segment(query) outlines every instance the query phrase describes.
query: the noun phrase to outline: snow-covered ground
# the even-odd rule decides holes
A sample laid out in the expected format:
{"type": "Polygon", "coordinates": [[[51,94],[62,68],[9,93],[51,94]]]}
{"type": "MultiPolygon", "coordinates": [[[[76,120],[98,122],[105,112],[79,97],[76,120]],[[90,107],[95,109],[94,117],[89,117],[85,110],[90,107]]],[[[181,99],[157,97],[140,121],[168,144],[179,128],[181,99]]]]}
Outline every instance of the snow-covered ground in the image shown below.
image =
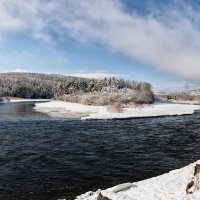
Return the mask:
{"type": "Polygon", "coordinates": [[[99,193],[108,198],[112,200],[200,200],[200,185],[200,172],[194,176],[194,167],[198,162],[200,165],[200,161],[195,162],[197,163],[193,163],[183,168],[171,171],[168,173],[152,178],[138,182],[132,183],[127,183],[123,184],[104,190],[99,190],[95,192],[88,192],[77,197],[76,200],[96,200],[99,193]],[[193,180],[196,186],[192,188],[192,194],[187,194],[186,189],[187,185],[193,180]]]}
{"type": "Polygon", "coordinates": [[[65,102],[61,101],[50,101],[52,102],[40,103],[36,103],[34,108],[38,111],[43,112],[50,114],[56,110],[58,111],[61,109],[62,111],[78,113],[82,115],[81,119],[112,119],[117,118],[115,119],[126,118],[148,117],[158,116],[173,115],[193,114],[195,110],[196,110],[200,109],[200,105],[191,105],[174,103],[166,102],[155,103],[150,105],[146,105],[143,107],[130,107],[124,108],[123,112],[119,113],[112,113],[108,111],[106,106],[94,106],[84,105],[76,103],[65,102]]]}

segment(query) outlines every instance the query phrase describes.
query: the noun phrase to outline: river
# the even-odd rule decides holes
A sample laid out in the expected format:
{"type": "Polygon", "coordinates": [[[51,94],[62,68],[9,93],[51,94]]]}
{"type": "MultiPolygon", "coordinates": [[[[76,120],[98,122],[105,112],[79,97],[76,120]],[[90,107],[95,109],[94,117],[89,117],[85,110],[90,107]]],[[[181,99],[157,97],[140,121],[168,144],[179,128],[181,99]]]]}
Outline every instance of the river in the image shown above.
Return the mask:
{"type": "Polygon", "coordinates": [[[40,113],[33,110],[34,103],[9,103],[0,105],[0,199],[8,200],[42,200],[73,199],[78,195],[87,191],[92,190],[102,189],[126,182],[133,182],[156,176],[164,173],[170,170],[182,167],[193,161],[200,159],[200,112],[198,111],[193,115],[138,119],[120,120],[103,120],[83,121],[75,119],[57,118],[53,118],[45,114],[40,113]]]}

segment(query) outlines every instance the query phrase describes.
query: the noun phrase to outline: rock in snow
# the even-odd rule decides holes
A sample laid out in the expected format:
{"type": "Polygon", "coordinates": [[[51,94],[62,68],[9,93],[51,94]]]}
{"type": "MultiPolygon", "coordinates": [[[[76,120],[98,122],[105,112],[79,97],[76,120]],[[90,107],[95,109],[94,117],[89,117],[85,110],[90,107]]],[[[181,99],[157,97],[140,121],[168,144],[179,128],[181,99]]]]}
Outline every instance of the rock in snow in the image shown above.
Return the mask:
{"type": "Polygon", "coordinates": [[[186,188],[186,193],[188,194],[192,194],[192,193],[196,191],[194,190],[199,190],[200,188],[200,164],[196,164],[194,172],[194,176],[192,178],[191,182],[189,182],[186,188]]]}
{"type": "Polygon", "coordinates": [[[104,197],[100,192],[97,198],[97,200],[111,200],[109,199],[106,197],[104,197]]]}

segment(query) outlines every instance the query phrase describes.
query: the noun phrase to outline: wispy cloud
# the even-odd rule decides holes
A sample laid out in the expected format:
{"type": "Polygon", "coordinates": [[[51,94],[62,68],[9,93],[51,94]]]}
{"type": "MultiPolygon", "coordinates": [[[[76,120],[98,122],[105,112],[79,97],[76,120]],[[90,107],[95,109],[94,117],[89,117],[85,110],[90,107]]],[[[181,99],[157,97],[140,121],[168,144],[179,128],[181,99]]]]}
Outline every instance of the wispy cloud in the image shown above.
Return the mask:
{"type": "Polygon", "coordinates": [[[61,40],[70,36],[82,42],[93,41],[102,43],[114,51],[120,52],[130,57],[135,60],[151,65],[157,68],[186,78],[200,80],[200,58],[199,54],[200,50],[200,23],[199,25],[200,17],[199,11],[186,4],[184,0],[174,1],[173,7],[169,6],[159,11],[152,9],[149,15],[141,15],[133,11],[127,12],[121,0],[62,0],[58,1],[52,0],[36,0],[32,1],[20,0],[0,0],[0,32],[1,36],[10,33],[19,33],[28,34],[35,38],[43,40],[47,42],[53,40],[55,36],[61,40]]]}

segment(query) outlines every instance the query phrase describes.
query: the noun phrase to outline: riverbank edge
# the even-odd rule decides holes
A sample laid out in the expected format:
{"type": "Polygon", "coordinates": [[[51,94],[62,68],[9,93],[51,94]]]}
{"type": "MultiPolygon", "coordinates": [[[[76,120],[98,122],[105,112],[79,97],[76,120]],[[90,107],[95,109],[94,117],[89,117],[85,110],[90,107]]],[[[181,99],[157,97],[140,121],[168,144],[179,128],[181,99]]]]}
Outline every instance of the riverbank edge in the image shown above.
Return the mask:
{"type": "Polygon", "coordinates": [[[10,99],[4,98],[6,99],[1,99],[0,103],[2,104],[7,103],[23,103],[27,102],[40,103],[40,102],[43,103],[49,102],[53,100],[51,99],[33,99],[19,98],[8,98],[10,99]]]}

